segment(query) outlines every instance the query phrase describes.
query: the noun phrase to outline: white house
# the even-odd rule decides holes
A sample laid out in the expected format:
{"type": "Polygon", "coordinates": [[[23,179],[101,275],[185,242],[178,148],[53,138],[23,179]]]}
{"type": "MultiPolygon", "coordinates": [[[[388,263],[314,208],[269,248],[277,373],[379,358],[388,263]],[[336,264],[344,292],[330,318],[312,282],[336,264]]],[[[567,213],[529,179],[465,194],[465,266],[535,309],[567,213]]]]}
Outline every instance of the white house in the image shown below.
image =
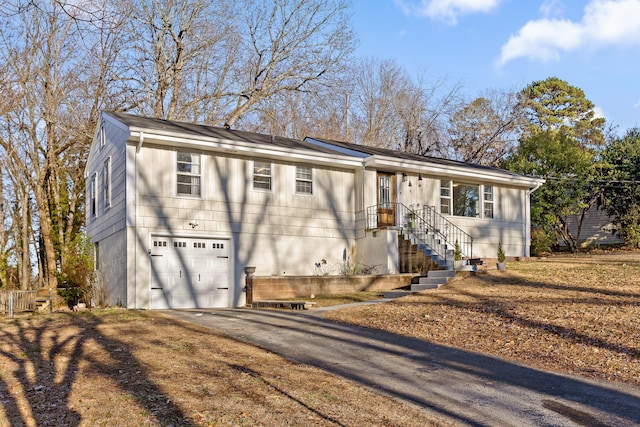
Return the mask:
{"type": "Polygon", "coordinates": [[[244,267],[256,267],[256,275],[312,275],[319,266],[335,273],[346,258],[357,252],[358,263],[377,267],[377,273],[398,274],[398,240],[408,236],[433,252],[434,259],[445,260],[457,239],[466,258],[494,257],[500,240],[508,256],[528,256],[530,239],[529,194],[542,184],[542,180],[492,168],[321,139],[299,140],[109,112],[103,112],[86,166],[87,192],[87,231],[95,245],[98,278],[110,304],[143,309],[244,306],[244,267]]]}

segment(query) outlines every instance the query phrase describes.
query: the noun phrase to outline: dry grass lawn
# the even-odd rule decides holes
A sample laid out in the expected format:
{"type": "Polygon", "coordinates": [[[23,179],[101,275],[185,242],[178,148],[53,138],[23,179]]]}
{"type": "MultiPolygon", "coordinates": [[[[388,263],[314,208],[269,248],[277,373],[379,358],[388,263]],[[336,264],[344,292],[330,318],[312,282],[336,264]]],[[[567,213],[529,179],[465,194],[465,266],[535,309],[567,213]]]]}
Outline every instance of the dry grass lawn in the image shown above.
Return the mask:
{"type": "MultiPolygon", "coordinates": [[[[150,312],[119,310],[105,310],[79,314],[63,313],[0,320],[0,425],[53,426],[218,426],[229,425],[274,426],[280,425],[405,426],[444,425],[416,408],[376,394],[368,390],[314,368],[303,366],[209,330],[150,312]]],[[[508,263],[507,272],[498,272],[489,267],[473,277],[456,279],[442,288],[384,303],[327,312],[326,317],[399,333],[438,343],[483,353],[550,370],[640,385],[640,251],[593,256],[563,256],[534,261],[508,263]]],[[[377,298],[374,293],[335,299],[318,298],[319,306],[377,298]]]]}
{"type": "Polygon", "coordinates": [[[390,303],[373,305],[328,312],[325,317],[406,335],[450,346],[492,355],[548,370],[640,385],[640,251],[596,255],[560,256],[534,261],[508,263],[506,272],[497,272],[494,266],[487,266],[474,277],[457,278],[441,288],[398,299],[390,303]]]}
{"type": "Polygon", "coordinates": [[[12,320],[0,319],[0,426],[217,426],[236,425],[259,426],[360,426],[364,425],[405,426],[444,425],[417,408],[380,395],[314,368],[292,363],[278,356],[218,334],[213,331],[151,312],[129,311],[120,309],[78,314],[66,313],[28,317],[12,320]]]}

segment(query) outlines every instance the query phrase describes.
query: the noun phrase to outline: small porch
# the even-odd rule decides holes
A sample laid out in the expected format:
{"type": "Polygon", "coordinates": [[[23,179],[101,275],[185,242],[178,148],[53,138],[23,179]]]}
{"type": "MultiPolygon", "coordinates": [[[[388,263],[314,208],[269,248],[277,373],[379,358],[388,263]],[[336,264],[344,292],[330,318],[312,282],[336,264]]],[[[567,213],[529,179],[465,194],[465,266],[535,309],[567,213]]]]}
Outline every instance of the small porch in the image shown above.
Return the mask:
{"type": "Polygon", "coordinates": [[[366,226],[365,231],[375,233],[384,230],[396,230],[399,237],[398,243],[399,273],[425,273],[430,270],[437,269],[466,269],[478,263],[473,254],[473,237],[447,219],[436,211],[434,207],[425,205],[418,209],[399,203],[385,203],[367,207],[366,212],[366,226]]]}

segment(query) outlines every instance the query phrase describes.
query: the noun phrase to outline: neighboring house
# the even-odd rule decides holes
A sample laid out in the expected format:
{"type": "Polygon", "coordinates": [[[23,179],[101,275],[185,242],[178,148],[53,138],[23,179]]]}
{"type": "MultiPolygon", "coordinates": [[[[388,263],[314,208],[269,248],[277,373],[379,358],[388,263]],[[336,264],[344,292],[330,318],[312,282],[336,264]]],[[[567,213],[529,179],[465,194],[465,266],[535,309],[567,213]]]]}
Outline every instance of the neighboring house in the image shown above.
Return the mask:
{"type": "MultiPolygon", "coordinates": [[[[609,217],[605,209],[593,205],[585,214],[579,233],[579,247],[584,248],[588,248],[615,245],[621,245],[625,242],[616,233],[618,229],[613,219],[609,217]]],[[[573,236],[578,236],[578,225],[580,222],[578,215],[572,215],[568,217],[568,226],[573,236]]],[[[565,247],[565,242],[561,240],[559,244],[565,247]]]]}
{"type": "Polygon", "coordinates": [[[492,168],[321,139],[298,140],[108,112],[103,112],[87,164],[87,232],[95,244],[98,281],[109,303],[144,309],[210,307],[236,307],[244,305],[244,267],[256,267],[256,275],[317,275],[319,270],[337,274],[345,261],[375,267],[378,274],[398,274],[398,240],[407,236],[432,249],[439,260],[449,259],[453,241],[459,240],[466,258],[494,257],[500,240],[508,256],[528,256],[530,239],[529,195],[544,181],[492,168]]]}

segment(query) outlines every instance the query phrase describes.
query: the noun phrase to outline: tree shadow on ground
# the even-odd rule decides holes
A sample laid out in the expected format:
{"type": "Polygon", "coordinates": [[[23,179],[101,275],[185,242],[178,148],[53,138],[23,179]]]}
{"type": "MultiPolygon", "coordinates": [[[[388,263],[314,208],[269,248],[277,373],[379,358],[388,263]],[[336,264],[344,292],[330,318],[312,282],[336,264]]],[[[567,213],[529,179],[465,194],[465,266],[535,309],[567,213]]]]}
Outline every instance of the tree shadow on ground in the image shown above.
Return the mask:
{"type": "Polygon", "coordinates": [[[63,322],[66,328],[60,328],[60,322],[53,318],[37,322],[22,320],[15,322],[13,326],[0,328],[0,357],[15,367],[11,372],[3,372],[0,378],[0,401],[10,425],[37,425],[76,426],[86,422],[72,406],[70,399],[74,386],[80,381],[91,381],[91,378],[80,377],[80,365],[86,365],[81,372],[103,376],[114,380],[121,391],[129,396],[153,418],[160,424],[192,425],[181,410],[162,391],[157,384],[144,375],[145,369],[121,341],[101,334],[99,330],[102,321],[97,316],[65,314],[71,317],[71,322],[76,328],[72,334],[67,321],[63,322]],[[88,349],[90,343],[108,355],[108,361],[100,361],[88,349]]]}
{"type": "MultiPolygon", "coordinates": [[[[497,288],[495,295],[487,295],[472,291],[471,287],[467,289],[458,287],[450,290],[454,294],[444,293],[431,293],[427,295],[432,301],[418,300],[415,304],[442,305],[462,308],[476,312],[480,315],[487,314],[498,317],[509,323],[551,334],[572,342],[585,344],[592,347],[624,354],[633,359],[640,359],[640,348],[627,346],[589,334],[589,330],[585,330],[581,328],[573,328],[547,322],[538,321],[516,313],[513,308],[520,304],[500,297],[499,286],[512,286],[527,288],[545,288],[560,292],[552,298],[546,298],[533,302],[528,302],[527,305],[546,305],[559,306],[563,304],[579,305],[584,304],[609,307],[619,307],[636,306],[640,304],[640,294],[615,291],[599,288],[553,284],[540,281],[529,281],[518,277],[516,283],[513,277],[508,276],[500,277],[492,275],[479,275],[475,278],[484,286],[497,288]],[[564,292],[576,292],[582,296],[578,298],[561,294],[564,292]],[[455,297],[462,296],[466,298],[463,302],[455,297]],[[603,298],[603,296],[619,298],[615,300],[603,298]]],[[[413,305],[412,300],[404,300],[397,303],[404,305],[413,305]]]]}
{"type": "MultiPolygon", "coordinates": [[[[580,415],[584,419],[593,419],[595,413],[630,426],[640,422],[640,392],[633,387],[609,386],[584,379],[573,378],[520,365],[496,358],[422,340],[369,328],[338,323],[310,315],[270,310],[228,310],[213,312],[209,315],[196,317],[192,312],[176,313],[178,317],[223,331],[248,342],[277,353],[297,362],[312,365],[383,393],[417,404],[451,420],[468,425],[485,425],[490,417],[483,409],[488,407],[503,410],[516,417],[519,412],[526,409],[535,417],[547,410],[558,412],[566,406],[562,416],[568,418],[580,415]],[[563,406],[542,406],[540,397],[560,402],[563,406]],[[239,320],[243,326],[238,333],[239,320]]],[[[489,424],[500,423],[498,417],[489,424]]],[[[533,418],[522,418],[525,424],[533,418]]]]}

